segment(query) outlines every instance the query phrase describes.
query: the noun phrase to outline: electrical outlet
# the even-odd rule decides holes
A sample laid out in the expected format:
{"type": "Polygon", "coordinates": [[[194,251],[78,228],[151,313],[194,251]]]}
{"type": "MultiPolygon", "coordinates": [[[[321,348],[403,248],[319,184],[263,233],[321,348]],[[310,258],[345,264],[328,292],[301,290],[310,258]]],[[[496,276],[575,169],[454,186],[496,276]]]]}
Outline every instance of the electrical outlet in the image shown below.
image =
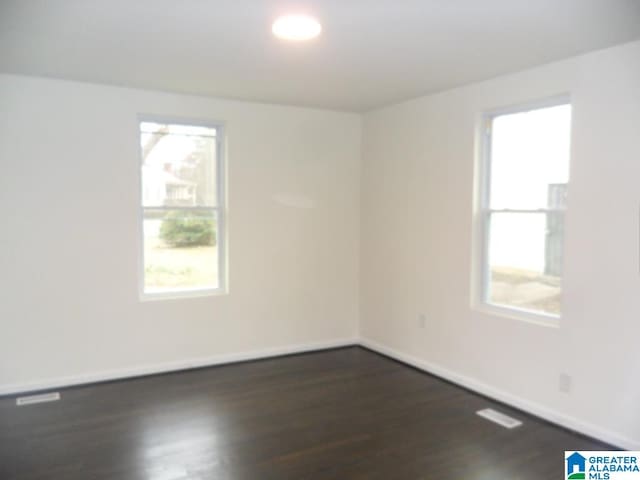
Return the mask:
{"type": "Polygon", "coordinates": [[[565,373],[561,373],[559,376],[559,380],[558,385],[559,391],[566,394],[570,393],[572,385],[572,381],[571,376],[565,373]]]}
{"type": "Polygon", "coordinates": [[[426,324],[426,316],[424,313],[420,313],[418,316],[418,327],[421,328],[425,328],[426,324]]]}

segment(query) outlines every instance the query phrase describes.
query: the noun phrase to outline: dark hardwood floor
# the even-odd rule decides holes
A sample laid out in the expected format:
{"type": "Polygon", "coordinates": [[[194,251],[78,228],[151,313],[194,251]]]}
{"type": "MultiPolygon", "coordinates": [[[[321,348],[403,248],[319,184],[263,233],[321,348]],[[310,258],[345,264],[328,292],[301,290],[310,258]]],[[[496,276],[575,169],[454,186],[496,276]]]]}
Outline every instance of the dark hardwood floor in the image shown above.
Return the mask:
{"type": "Polygon", "coordinates": [[[549,480],[562,478],[564,449],[598,450],[610,447],[538,420],[362,348],[354,347],[65,389],[59,402],[17,407],[14,398],[0,398],[0,479],[90,480],[95,479],[158,480],[213,479],[328,479],[549,480]],[[489,405],[524,421],[524,425],[513,430],[504,429],[474,414],[489,405]]]}

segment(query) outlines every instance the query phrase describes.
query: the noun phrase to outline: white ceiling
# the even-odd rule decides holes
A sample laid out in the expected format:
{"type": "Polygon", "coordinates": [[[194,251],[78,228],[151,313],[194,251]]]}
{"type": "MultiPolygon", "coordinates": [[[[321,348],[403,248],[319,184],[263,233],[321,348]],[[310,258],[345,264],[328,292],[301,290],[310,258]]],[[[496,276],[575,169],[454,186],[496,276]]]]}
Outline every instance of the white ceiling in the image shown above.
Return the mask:
{"type": "Polygon", "coordinates": [[[428,93],[481,80],[640,38],[640,0],[317,0],[313,1],[235,0],[0,0],[0,72],[45,76],[168,91],[345,110],[362,111],[428,93]],[[291,44],[273,38],[269,27],[278,13],[299,12],[315,14],[324,27],[320,38],[305,44],[291,44]]]}

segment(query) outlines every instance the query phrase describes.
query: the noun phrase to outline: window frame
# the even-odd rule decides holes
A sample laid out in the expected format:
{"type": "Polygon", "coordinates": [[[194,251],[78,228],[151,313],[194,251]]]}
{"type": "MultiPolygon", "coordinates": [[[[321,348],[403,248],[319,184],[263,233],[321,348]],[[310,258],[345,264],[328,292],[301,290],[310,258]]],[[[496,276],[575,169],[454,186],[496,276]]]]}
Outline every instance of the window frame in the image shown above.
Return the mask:
{"type": "Polygon", "coordinates": [[[227,224],[226,187],[225,126],[223,122],[199,119],[148,114],[139,114],[137,118],[138,170],[138,241],[139,245],[138,260],[138,285],[139,297],[141,301],[188,298],[220,295],[227,293],[227,224]],[[144,163],[142,148],[140,140],[140,126],[142,122],[211,128],[216,130],[215,143],[216,147],[216,206],[191,206],[171,207],[161,206],[145,207],[143,200],[144,189],[142,169],[144,163]],[[145,210],[184,210],[214,212],[216,220],[216,234],[218,270],[218,286],[214,288],[180,288],[159,292],[145,292],[144,217],[145,210]]]}
{"type": "MultiPolygon", "coordinates": [[[[537,324],[545,326],[558,327],[563,314],[562,307],[560,313],[556,315],[551,313],[502,304],[493,303],[489,301],[491,278],[489,256],[491,225],[491,217],[497,213],[544,214],[547,219],[549,214],[558,213],[562,215],[564,225],[566,225],[566,208],[513,209],[505,208],[501,209],[491,208],[490,202],[491,198],[492,134],[493,121],[498,117],[511,114],[523,113],[546,108],[564,105],[569,105],[573,111],[570,94],[561,94],[552,97],[486,111],[481,116],[480,124],[479,179],[477,210],[479,220],[478,224],[476,245],[479,245],[477,285],[475,299],[475,308],[486,313],[493,314],[537,324]]],[[[571,147],[573,143],[570,138],[569,169],[571,165],[571,147]]],[[[562,264],[566,262],[566,249],[563,249],[562,264]]],[[[570,189],[571,175],[566,190],[570,189]]],[[[566,244],[566,236],[562,243],[566,244]]],[[[564,282],[564,274],[560,280],[564,282]]],[[[571,129],[568,135],[572,136],[571,129]]]]}

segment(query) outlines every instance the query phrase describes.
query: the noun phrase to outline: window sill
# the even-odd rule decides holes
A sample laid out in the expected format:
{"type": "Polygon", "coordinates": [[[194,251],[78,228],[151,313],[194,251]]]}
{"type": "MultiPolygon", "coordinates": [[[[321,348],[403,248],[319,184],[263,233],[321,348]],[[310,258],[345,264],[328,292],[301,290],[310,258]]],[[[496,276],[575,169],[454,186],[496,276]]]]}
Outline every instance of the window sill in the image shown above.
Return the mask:
{"type": "Polygon", "coordinates": [[[516,320],[539,326],[553,328],[559,328],[560,324],[561,316],[557,316],[538,312],[486,303],[481,303],[474,306],[473,310],[484,314],[489,315],[516,320]]]}
{"type": "Polygon", "coordinates": [[[178,289],[169,291],[147,292],[140,292],[140,301],[143,302],[163,300],[177,300],[195,298],[220,296],[228,294],[227,290],[222,288],[208,288],[204,289],[186,289],[182,290],[178,289]]]}

